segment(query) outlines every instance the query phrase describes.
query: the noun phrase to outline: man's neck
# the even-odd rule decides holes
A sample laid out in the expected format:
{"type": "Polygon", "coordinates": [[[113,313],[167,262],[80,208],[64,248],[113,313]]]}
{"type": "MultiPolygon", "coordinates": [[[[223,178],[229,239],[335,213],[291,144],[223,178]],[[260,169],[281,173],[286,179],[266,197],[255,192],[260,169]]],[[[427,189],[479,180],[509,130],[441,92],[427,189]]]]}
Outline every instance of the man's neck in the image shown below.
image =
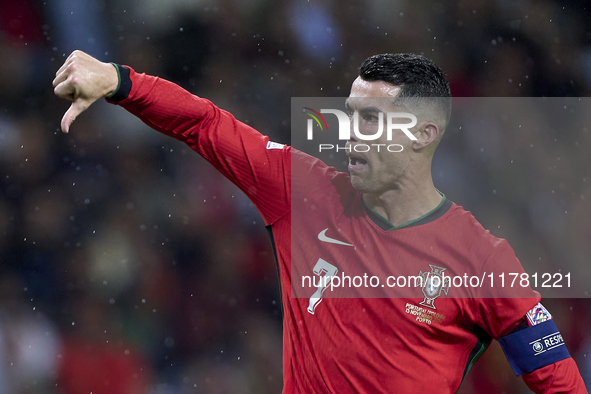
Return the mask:
{"type": "Polygon", "coordinates": [[[430,177],[429,181],[422,185],[407,185],[407,187],[392,189],[380,194],[363,193],[363,198],[368,207],[381,216],[390,222],[393,226],[398,227],[406,223],[419,218],[434,210],[441,202],[443,197],[434,186],[430,177]]]}

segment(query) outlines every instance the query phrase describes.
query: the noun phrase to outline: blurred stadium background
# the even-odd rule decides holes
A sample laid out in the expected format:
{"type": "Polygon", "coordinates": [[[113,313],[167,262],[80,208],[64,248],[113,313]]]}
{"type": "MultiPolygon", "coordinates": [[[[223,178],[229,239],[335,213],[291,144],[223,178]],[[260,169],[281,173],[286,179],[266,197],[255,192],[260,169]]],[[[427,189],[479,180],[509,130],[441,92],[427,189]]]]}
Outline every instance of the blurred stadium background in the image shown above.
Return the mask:
{"type": "MultiPolygon", "coordinates": [[[[454,97],[588,96],[591,89],[591,11],[585,2],[482,0],[429,1],[181,0],[18,0],[0,0],[0,394],[153,393],[279,393],[281,389],[281,310],[271,246],[259,215],[242,193],[183,144],[159,135],[119,108],[101,102],[79,117],[68,136],[59,131],[60,119],[68,104],[54,97],[51,84],[55,72],[73,49],[83,49],[99,59],[131,65],[136,70],[165,77],[218,104],[278,142],[290,143],[290,97],[295,96],[345,96],[362,60],[373,53],[414,51],[433,58],[449,76],[454,97]]],[[[590,134],[587,129],[558,130],[556,135],[542,135],[532,128],[519,135],[494,127],[490,133],[468,133],[452,129],[440,147],[434,174],[436,185],[451,199],[469,209],[495,235],[508,238],[521,261],[564,263],[574,276],[587,277],[591,247],[590,134]],[[531,142],[542,147],[532,155],[525,147],[531,142]],[[520,160],[521,166],[509,166],[510,160],[520,160]]],[[[591,383],[591,304],[588,298],[546,300],[589,387],[591,383]]],[[[515,377],[496,342],[473,368],[460,393],[528,393],[524,383],[515,377]]]]}

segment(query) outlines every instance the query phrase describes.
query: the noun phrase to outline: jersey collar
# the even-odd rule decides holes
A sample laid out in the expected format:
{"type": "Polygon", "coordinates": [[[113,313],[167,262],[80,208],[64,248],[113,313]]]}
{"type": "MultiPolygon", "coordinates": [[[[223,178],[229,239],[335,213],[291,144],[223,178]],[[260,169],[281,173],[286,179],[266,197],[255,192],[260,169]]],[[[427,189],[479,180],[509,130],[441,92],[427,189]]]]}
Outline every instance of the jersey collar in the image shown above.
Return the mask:
{"type": "Polygon", "coordinates": [[[431,222],[437,219],[447,212],[452,205],[451,201],[447,199],[443,193],[438,190],[437,191],[443,198],[439,205],[432,210],[418,218],[409,221],[399,226],[395,226],[385,218],[377,213],[370,207],[367,204],[361,196],[361,198],[363,205],[365,211],[371,220],[384,231],[388,231],[417,226],[431,222]]]}

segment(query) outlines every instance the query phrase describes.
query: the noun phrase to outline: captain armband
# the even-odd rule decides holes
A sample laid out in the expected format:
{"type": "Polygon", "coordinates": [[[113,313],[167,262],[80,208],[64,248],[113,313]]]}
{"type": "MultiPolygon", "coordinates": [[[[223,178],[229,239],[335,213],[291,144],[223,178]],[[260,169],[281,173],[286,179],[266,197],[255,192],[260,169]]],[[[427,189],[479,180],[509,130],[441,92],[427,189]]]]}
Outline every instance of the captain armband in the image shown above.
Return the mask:
{"type": "MultiPolygon", "coordinates": [[[[505,354],[508,361],[516,375],[527,373],[570,357],[570,355],[565,345],[562,337],[550,316],[550,317],[534,325],[530,326],[524,323],[525,328],[513,332],[503,337],[499,338],[499,342],[505,354]]],[[[539,307],[543,308],[540,303],[535,308],[539,307]]],[[[533,322],[528,319],[531,325],[533,322]]]]}

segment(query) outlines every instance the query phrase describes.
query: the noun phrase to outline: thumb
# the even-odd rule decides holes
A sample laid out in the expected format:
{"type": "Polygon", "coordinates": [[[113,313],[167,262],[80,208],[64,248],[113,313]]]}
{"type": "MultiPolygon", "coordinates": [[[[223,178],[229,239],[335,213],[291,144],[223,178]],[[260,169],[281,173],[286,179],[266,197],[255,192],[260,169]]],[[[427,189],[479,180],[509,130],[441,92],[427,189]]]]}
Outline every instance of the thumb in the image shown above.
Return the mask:
{"type": "Polygon", "coordinates": [[[71,125],[80,113],[86,110],[90,105],[89,101],[82,99],[78,99],[71,103],[69,108],[64,115],[61,122],[61,128],[64,133],[68,133],[71,125]]]}

